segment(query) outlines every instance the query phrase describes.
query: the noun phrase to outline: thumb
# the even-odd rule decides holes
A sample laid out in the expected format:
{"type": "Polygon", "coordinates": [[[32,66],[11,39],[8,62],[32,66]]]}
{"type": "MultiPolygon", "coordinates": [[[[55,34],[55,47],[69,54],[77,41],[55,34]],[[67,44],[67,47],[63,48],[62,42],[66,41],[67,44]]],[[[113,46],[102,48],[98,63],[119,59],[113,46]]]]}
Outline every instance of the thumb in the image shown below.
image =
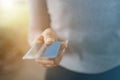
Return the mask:
{"type": "Polygon", "coordinates": [[[47,46],[51,45],[55,40],[56,42],[56,39],[52,37],[46,37],[44,38],[44,42],[47,46]]]}
{"type": "Polygon", "coordinates": [[[49,28],[45,30],[42,35],[43,35],[44,39],[44,43],[48,46],[52,44],[53,42],[57,40],[57,38],[56,33],[51,29],[49,28]]]}

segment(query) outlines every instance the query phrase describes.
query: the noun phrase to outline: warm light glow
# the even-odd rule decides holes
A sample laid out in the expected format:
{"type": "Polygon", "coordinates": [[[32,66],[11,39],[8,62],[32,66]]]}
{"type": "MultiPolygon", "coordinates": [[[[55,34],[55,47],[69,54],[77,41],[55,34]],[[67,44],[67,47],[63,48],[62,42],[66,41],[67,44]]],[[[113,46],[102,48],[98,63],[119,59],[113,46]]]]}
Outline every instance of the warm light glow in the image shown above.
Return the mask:
{"type": "Polygon", "coordinates": [[[17,4],[16,0],[0,0],[1,9],[2,13],[1,14],[2,16],[1,23],[5,23],[10,21],[17,17],[18,15],[17,10],[16,12],[17,7],[16,9],[17,6],[16,2],[17,4]]]}
{"type": "Polygon", "coordinates": [[[3,10],[5,11],[9,11],[15,8],[15,0],[1,0],[0,2],[3,10]]]}
{"type": "Polygon", "coordinates": [[[27,21],[28,11],[28,7],[25,1],[27,0],[0,0],[0,27],[4,26],[2,27],[6,26],[7,28],[7,26],[12,27],[14,24],[14,26],[18,26],[18,23],[20,26],[21,23],[25,23],[26,19],[27,21]]]}

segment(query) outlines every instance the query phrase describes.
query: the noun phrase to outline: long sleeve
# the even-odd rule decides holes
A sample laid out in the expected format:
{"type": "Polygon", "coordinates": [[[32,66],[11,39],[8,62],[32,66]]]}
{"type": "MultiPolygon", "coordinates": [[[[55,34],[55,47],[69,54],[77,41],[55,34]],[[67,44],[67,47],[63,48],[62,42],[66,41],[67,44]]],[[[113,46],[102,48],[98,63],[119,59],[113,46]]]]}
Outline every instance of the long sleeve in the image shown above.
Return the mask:
{"type": "Polygon", "coordinates": [[[31,43],[34,38],[38,35],[44,30],[49,27],[50,27],[50,17],[48,13],[47,7],[46,0],[29,0],[30,10],[30,14],[29,29],[29,43],[31,43]]]}

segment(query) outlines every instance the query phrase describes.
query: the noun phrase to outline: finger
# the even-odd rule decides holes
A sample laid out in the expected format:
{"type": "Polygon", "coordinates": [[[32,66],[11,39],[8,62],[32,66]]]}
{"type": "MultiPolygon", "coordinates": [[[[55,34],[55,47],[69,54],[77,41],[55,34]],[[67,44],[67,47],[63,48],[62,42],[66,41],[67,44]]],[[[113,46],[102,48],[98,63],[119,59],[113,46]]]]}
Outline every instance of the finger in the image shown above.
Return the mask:
{"type": "Polygon", "coordinates": [[[65,48],[69,47],[68,46],[68,40],[66,40],[62,42],[62,49],[65,48]]]}
{"type": "Polygon", "coordinates": [[[37,41],[40,43],[44,43],[44,38],[42,34],[41,36],[39,36],[37,41]]]}
{"type": "Polygon", "coordinates": [[[44,43],[49,46],[50,45],[55,41],[57,40],[56,36],[52,35],[44,35],[44,43]]]}
{"type": "Polygon", "coordinates": [[[46,60],[54,60],[54,58],[46,58],[42,57],[40,58],[36,58],[33,60],[37,61],[46,60]]]}
{"type": "Polygon", "coordinates": [[[45,40],[45,44],[48,46],[52,44],[52,43],[56,41],[55,38],[46,38],[45,40]]]}
{"type": "Polygon", "coordinates": [[[39,37],[38,35],[32,43],[32,45],[35,44],[40,43],[44,43],[44,40],[43,35],[39,35],[39,37]]]}
{"type": "Polygon", "coordinates": [[[50,64],[46,63],[48,64],[38,62],[41,67],[48,68],[56,67],[58,65],[56,64],[50,64]]]}
{"type": "Polygon", "coordinates": [[[50,65],[46,64],[48,65],[42,65],[42,67],[48,68],[52,68],[58,66],[56,65],[50,65]]]}
{"type": "Polygon", "coordinates": [[[39,63],[39,64],[46,65],[54,65],[55,63],[56,62],[52,59],[36,59],[35,61],[39,63]]]}
{"type": "Polygon", "coordinates": [[[40,67],[47,68],[52,68],[58,66],[56,65],[52,65],[46,64],[48,65],[40,64],[39,63],[40,67]]]}
{"type": "Polygon", "coordinates": [[[55,34],[54,30],[52,28],[48,28],[42,33],[45,34],[50,35],[55,34]]]}
{"type": "Polygon", "coordinates": [[[49,28],[45,30],[42,35],[43,35],[44,39],[46,45],[50,45],[51,44],[55,41],[57,40],[56,33],[50,28],[49,28]]]}

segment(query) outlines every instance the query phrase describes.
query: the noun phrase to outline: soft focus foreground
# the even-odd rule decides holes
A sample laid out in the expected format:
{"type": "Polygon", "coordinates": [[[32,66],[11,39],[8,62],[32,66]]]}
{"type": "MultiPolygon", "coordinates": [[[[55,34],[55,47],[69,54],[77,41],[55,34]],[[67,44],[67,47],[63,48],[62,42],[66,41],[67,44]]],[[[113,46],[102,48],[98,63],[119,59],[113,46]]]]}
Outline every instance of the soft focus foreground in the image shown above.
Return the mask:
{"type": "Polygon", "coordinates": [[[38,64],[31,60],[22,60],[22,56],[26,53],[29,48],[28,41],[27,42],[28,34],[28,22],[29,10],[28,6],[27,1],[23,0],[0,0],[0,80],[44,80],[43,77],[44,77],[45,69],[41,68],[38,64]]]}

